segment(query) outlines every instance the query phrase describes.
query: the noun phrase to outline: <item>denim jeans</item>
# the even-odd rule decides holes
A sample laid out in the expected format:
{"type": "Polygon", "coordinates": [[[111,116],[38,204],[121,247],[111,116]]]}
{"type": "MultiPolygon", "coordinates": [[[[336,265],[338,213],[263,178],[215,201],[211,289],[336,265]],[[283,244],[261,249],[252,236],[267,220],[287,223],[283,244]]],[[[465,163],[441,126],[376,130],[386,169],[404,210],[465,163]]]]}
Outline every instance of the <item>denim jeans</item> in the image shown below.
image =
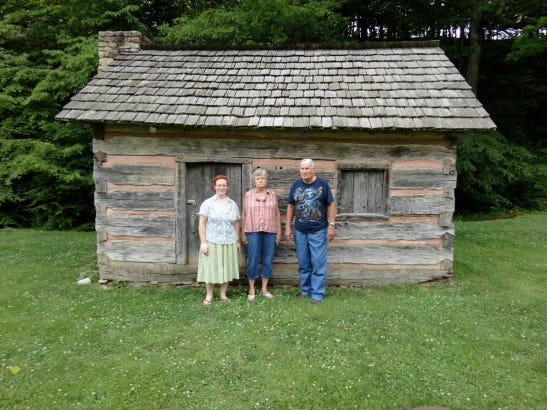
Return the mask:
{"type": "Polygon", "coordinates": [[[303,233],[295,229],[294,234],[295,244],[299,266],[298,272],[299,276],[302,295],[309,296],[313,299],[320,300],[324,298],[327,274],[327,228],[311,233],[303,233]]]}
{"type": "Polygon", "coordinates": [[[275,245],[276,235],[275,233],[261,232],[255,232],[251,233],[245,233],[248,241],[247,247],[248,265],[247,277],[250,279],[256,279],[259,275],[258,265],[260,259],[262,262],[262,268],[261,277],[266,278],[270,278],[272,273],[272,266],[275,253],[275,245]]]}

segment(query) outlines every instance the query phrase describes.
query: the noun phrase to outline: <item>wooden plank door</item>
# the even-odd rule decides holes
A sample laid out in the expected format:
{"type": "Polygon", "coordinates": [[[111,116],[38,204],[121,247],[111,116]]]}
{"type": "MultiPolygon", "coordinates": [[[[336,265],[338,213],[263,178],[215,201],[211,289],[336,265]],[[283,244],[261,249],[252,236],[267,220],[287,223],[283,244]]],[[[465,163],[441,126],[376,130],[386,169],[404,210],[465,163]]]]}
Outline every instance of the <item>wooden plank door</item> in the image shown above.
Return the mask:
{"type": "Polygon", "coordinates": [[[185,181],[186,227],[186,240],[184,241],[187,247],[186,254],[188,257],[187,264],[193,265],[197,265],[198,261],[200,244],[198,228],[199,217],[198,215],[199,209],[203,201],[216,193],[211,186],[214,177],[219,174],[226,175],[229,179],[228,196],[235,201],[241,211],[243,187],[242,184],[242,164],[218,163],[186,163],[185,181]]]}

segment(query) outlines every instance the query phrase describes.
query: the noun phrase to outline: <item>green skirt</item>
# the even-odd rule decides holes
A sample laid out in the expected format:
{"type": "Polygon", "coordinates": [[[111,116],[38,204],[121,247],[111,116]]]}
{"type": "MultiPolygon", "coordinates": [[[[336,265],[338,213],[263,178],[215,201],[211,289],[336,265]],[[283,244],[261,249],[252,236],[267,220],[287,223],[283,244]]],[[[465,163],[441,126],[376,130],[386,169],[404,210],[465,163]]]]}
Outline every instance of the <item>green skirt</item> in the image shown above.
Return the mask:
{"type": "Polygon", "coordinates": [[[207,283],[220,284],[231,281],[235,279],[239,279],[239,274],[237,248],[236,243],[228,244],[219,244],[208,242],[208,255],[204,255],[201,251],[199,254],[197,281],[207,283]]]}

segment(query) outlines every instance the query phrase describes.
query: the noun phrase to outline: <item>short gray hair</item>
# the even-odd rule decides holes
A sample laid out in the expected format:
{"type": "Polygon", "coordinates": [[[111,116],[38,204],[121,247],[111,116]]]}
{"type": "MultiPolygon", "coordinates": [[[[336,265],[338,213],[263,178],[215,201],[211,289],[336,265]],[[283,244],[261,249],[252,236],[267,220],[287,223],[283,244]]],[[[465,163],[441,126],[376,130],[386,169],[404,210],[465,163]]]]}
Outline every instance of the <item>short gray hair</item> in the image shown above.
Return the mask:
{"type": "Polygon", "coordinates": [[[261,176],[266,178],[266,180],[268,180],[268,176],[267,171],[261,168],[257,168],[251,175],[252,181],[258,176],[261,176]]]}
{"type": "Polygon", "coordinates": [[[302,165],[304,163],[309,163],[311,167],[311,168],[315,168],[315,165],[313,160],[309,158],[305,158],[300,161],[300,165],[302,165]]]}

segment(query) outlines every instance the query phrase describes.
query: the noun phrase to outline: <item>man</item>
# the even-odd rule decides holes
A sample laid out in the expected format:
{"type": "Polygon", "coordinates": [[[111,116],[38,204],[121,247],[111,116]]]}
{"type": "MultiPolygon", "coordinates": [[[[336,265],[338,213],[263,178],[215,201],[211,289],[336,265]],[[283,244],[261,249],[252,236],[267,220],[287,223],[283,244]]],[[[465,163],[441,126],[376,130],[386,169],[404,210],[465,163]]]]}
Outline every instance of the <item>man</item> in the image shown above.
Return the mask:
{"type": "Polygon", "coordinates": [[[327,243],[334,238],[336,209],[334,199],[329,184],[322,178],[315,175],[315,166],[312,159],[303,159],[300,163],[300,178],[293,183],[290,190],[286,215],[285,239],[294,239],[295,243],[299,267],[298,271],[301,290],[300,298],[310,297],[312,304],[320,303],[323,299],[325,294],[327,271],[327,243]],[[291,231],[291,225],[294,216],[294,232],[291,231]]]}

